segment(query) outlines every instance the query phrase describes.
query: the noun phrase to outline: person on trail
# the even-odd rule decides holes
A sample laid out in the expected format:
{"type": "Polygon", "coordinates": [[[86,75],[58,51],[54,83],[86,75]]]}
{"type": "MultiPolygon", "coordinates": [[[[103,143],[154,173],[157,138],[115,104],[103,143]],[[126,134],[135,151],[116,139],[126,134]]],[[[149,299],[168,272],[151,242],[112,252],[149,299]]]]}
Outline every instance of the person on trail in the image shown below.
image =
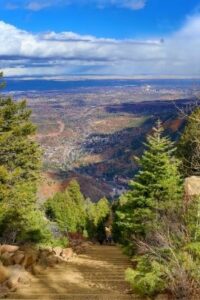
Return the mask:
{"type": "Polygon", "coordinates": [[[105,228],[106,238],[106,243],[108,244],[112,244],[112,229],[111,224],[110,226],[106,226],[105,228]]]}

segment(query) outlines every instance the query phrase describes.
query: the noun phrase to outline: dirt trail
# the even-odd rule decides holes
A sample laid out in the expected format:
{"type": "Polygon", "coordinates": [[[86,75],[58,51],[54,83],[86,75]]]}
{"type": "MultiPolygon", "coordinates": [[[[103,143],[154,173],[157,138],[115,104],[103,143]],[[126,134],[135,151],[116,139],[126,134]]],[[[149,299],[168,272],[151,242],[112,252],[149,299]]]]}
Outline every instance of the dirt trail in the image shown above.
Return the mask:
{"type": "Polygon", "coordinates": [[[135,296],[127,294],[128,286],[124,280],[124,272],[126,268],[130,266],[130,262],[128,258],[124,256],[119,248],[114,246],[96,246],[89,246],[85,254],[79,256],[74,258],[69,262],[52,269],[48,269],[43,275],[39,275],[34,278],[29,286],[21,288],[18,292],[11,295],[8,299],[29,299],[52,300],[62,300],[66,299],[77,300],[114,300],[137,299],[135,296]]]}

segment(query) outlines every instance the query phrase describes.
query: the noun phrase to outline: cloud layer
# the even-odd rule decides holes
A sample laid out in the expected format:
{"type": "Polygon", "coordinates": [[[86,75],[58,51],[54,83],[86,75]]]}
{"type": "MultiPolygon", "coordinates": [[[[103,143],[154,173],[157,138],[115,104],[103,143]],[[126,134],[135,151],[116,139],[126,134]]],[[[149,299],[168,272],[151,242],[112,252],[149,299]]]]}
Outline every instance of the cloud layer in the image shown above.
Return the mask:
{"type": "Polygon", "coordinates": [[[13,0],[11,1],[5,1],[4,3],[4,7],[8,9],[17,9],[22,8],[33,11],[37,11],[50,7],[60,6],[79,5],[92,5],[101,8],[112,6],[120,8],[125,8],[135,10],[143,9],[145,7],[146,1],[147,0],[41,0],[43,1],[35,0],[13,0]]]}
{"type": "Polygon", "coordinates": [[[184,26],[178,31],[162,40],[151,38],[144,40],[123,40],[99,38],[89,35],[81,35],[71,32],[63,32],[57,33],[53,32],[37,34],[33,34],[19,29],[9,24],[0,21],[0,68],[8,76],[25,75],[36,75],[40,76],[49,75],[84,74],[141,75],[142,74],[158,76],[161,75],[171,75],[200,76],[200,16],[196,15],[188,18],[184,26]]]}

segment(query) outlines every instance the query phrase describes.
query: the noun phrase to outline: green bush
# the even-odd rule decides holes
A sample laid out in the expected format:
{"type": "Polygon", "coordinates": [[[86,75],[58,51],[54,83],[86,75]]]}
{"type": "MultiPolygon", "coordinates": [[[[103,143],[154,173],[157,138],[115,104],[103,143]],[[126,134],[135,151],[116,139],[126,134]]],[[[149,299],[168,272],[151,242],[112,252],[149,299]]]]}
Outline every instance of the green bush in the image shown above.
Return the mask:
{"type": "Polygon", "coordinates": [[[166,285],[165,278],[162,265],[155,261],[151,261],[149,257],[147,256],[143,256],[137,259],[137,267],[135,270],[128,268],[125,275],[126,281],[128,281],[133,289],[135,291],[141,295],[144,296],[151,296],[161,292],[165,289],[166,285]]]}
{"type": "Polygon", "coordinates": [[[77,182],[73,180],[68,187],[65,192],[60,192],[54,195],[54,197],[47,200],[45,204],[45,210],[47,217],[51,220],[56,221],[61,231],[65,232],[83,232],[86,226],[86,215],[85,200],[80,190],[80,188],[77,182]]]}

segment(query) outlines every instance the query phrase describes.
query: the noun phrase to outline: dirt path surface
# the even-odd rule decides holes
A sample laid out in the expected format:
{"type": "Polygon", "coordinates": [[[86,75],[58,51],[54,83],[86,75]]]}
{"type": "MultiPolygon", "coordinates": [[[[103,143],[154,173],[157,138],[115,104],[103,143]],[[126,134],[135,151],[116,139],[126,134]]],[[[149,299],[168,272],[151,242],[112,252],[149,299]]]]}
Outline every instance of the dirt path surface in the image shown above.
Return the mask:
{"type": "Polygon", "coordinates": [[[28,299],[51,300],[62,300],[66,299],[79,300],[83,300],[87,299],[92,300],[115,300],[138,299],[132,295],[126,293],[129,288],[124,279],[124,272],[126,268],[130,266],[130,262],[128,258],[124,256],[119,248],[114,246],[97,246],[89,246],[85,253],[74,258],[70,262],[60,265],[55,268],[46,270],[44,274],[34,277],[30,285],[22,288],[8,297],[11,299],[28,299]]]}

